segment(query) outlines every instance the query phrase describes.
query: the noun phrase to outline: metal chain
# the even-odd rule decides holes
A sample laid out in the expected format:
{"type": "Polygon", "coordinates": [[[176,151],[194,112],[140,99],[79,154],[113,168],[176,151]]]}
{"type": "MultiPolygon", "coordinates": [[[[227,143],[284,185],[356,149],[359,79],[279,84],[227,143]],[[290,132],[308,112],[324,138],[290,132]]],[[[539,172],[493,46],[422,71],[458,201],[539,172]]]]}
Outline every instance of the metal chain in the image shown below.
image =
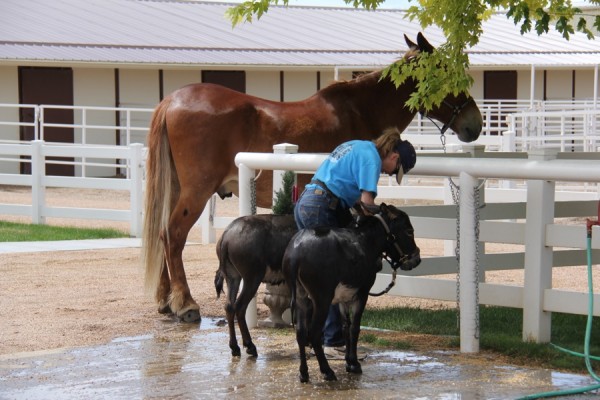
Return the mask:
{"type": "MultiPolygon", "coordinates": [[[[449,182],[453,201],[456,207],[456,234],[455,255],[457,262],[456,295],[457,311],[457,323],[460,327],[460,187],[458,186],[449,177],[449,182]]],[[[479,275],[480,263],[479,246],[480,224],[480,214],[479,210],[485,205],[480,205],[480,192],[485,182],[484,180],[474,191],[475,211],[475,227],[474,231],[476,244],[475,249],[475,273],[476,295],[476,300],[475,307],[479,307],[479,275]]],[[[476,320],[476,327],[475,338],[479,339],[480,326],[478,310],[475,310],[476,320]]]]}
{"type": "Polygon", "coordinates": [[[250,178],[250,187],[251,207],[251,215],[255,215],[257,210],[256,201],[256,182],[255,178],[250,178]]]}
{"type": "Polygon", "coordinates": [[[480,220],[480,214],[479,210],[484,206],[480,204],[480,191],[484,184],[485,180],[474,190],[475,214],[475,240],[476,244],[475,249],[475,285],[476,293],[475,312],[476,320],[475,333],[474,337],[479,340],[480,336],[480,323],[479,319],[480,315],[479,310],[479,284],[480,280],[479,274],[480,270],[479,249],[480,220]]]}
{"type": "Polygon", "coordinates": [[[456,209],[456,234],[455,249],[455,257],[457,262],[456,285],[456,306],[457,322],[457,326],[460,327],[460,188],[455,184],[453,180],[449,176],[448,180],[451,191],[452,198],[456,209]]]}
{"type": "Polygon", "coordinates": [[[214,218],[216,207],[216,196],[214,195],[210,197],[209,204],[209,221],[211,226],[214,226],[214,218]]]}
{"type": "MultiPolygon", "coordinates": [[[[480,205],[480,191],[485,183],[484,179],[481,184],[474,189],[475,213],[475,242],[476,240],[475,269],[476,298],[475,307],[476,323],[475,338],[479,339],[480,335],[479,306],[479,268],[480,264],[479,253],[480,215],[479,210],[485,205],[480,205]]],[[[453,201],[456,207],[456,232],[455,255],[457,262],[456,293],[457,315],[457,325],[460,329],[460,187],[453,181],[451,177],[448,177],[449,184],[453,201]]],[[[444,153],[446,153],[446,139],[444,134],[441,134],[440,138],[444,153]]]]}

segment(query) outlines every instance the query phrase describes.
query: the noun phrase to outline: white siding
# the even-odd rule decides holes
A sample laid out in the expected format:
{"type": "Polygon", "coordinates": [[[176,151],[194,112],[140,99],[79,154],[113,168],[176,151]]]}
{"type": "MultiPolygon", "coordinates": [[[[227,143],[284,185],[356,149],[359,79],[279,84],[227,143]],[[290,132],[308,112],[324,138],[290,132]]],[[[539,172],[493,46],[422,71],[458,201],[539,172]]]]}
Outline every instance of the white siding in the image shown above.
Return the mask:
{"type": "Polygon", "coordinates": [[[201,71],[197,70],[163,70],[163,89],[165,97],[174,91],[180,88],[189,84],[201,82],[201,71]]]}
{"type": "Polygon", "coordinates": [[[474,80],[473,86],[470,88],[470,92],[471,96],[475,99],[483,99],[484,97],[483,77],[484,75],[483,71],[470,71],[469,74],[474,80]]]}
{"type": "Polygon", "coordinates": [[[315,93],[317,89],[317,73],[312,71],[310,72],[286,71],[284,74],[284,101],[297,101],[305,99],[315,93]]]}
{"type": "MultiPolygon", "coordinates": [[[[96,69],[78,68],[73,70],[73,78],[74,104],[79,106],[115,107],[115,89],[114,70],[110,69],[96,69]]],[[[86,112],[86,124],[107,126],[114,126],[116,122],[116,112],[110,111],[95,111],[91,110],[86,112]]],[[[116,144],[115,130],[97,130],[89,129],[85,131],[86,138],[85,143],[102,144],[107,144],[112,145],[116,144]]],[[[74,117],[75,124],[82,124],[82,112],[76,111],[74,117]]],[[[78,143],[82,141],[82,131],[78,128],[75,132],[75,142],[78,143]]]]}
{"type": "MultiPolygon", "coordinates": [[[[7,104],[19,104],[18,89],[18,67],[0,67],[0,103],[7,104]]],[[[8,126],[0,125],[0,140],[19,140],[19,128],[16,126],[8,126]]],[[[19,114],[17,108],[6,108],[0,107],[0,121],[9,121],[14,122],[19,121],[19,114]]],[[[0,161],[0,172],[5,173],[16,174],[19,170],[19,162],[0,161]]]]}
{"type": "Polygon", "coordinates": [[[246,71],[246,93],[250,95],[274,101],[280,101],[280,73],[277,71],[246,71]]]}
{"type": "Polygon", "coordinates": [[[572,98],[572,70],[548,70],[546,78],[546,100],[567,100],[572,98]]]}
{"type": "MultiPolygon", "coordinates": [[[[0,103],[7,104],[19,104],[18,75],[18,67],[4,67],[0,66],[0,103]]],[[[0,126],[0,140],[19,140],[19,131],[18,127],[6,126],[0,126]]],[[[0,108],[0,121],[18,121],[19,119],[18,108],[0,108]]]]}
{"type": "MultiPolygon", "coordinates": [[[[594,69],[581,69],[576,71],[575,86],[575,97],[578,99],[593,99],[594,93],[594,69]]],[[[600,88],[600,83],[598,84],[599,88],[600,88]]]]}
{"type": "Polygon", "coordinates": [[[320,86],[322,88],[324,88],[335,82],[335,74],[332,68],[331,70],[321,71],[321,75],[320,86]]]}
{"type": "MultiPolygon", "coordinates": [[[[120,105],[124,107],[131,107],[154,108],[159,101],[159,77],[158,70],[144,70],[122,69],[119,71],[120,101],[120,105]]],[[[137,120],[132,123],[137,126],[149,126],[151,115],[139,116],[137,120]]],[[[136,133],[131,138],[131,143],[146,143],[146,134],[136,133]]],[[[122,143],[125,143],[123,138],[122,143]]]]}

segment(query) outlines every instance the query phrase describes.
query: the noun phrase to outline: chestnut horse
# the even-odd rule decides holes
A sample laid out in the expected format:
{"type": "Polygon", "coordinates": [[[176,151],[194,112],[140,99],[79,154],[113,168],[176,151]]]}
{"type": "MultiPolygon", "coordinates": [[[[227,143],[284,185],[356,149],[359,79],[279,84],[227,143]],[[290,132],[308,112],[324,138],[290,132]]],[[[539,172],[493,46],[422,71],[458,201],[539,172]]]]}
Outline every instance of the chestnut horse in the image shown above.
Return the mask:
{"type": "MultiPolygon", "coordinates": [[[[286,142],[296,144],[302,152],[317,153],[331,152],[340,143],[353,139],[373,140],[387,129],[394,128],[402,132],[417,113],[404,105],[415,90],[416,82],[409,79],[397,88],[390,79],[381,79],[381,71],[375,71],[350,81],[334,83],[301,102],[276,102],[258,98],[212,84],[195,84],[183,87],[162,100],[154,112],[148,138],[147,180],[143,240],[143,254],[146,272],[145,288],[154,294],[160,313],[173,313],[182,320],[193,323],[200,320],[199,306],[191,296],[183,266],[182,255],[188,233],[201,214],[209,198],[216,192],[222,197],[237,193],[238,170],[233,160],[238,152],[271,152],[274,144],[286,142]]],[[[450,95],[437,107],[427,112],[429,116],[438,120],[454,131],[462,142],[476,141],[481,131],[482,117],[477,105],[467,93],[450,95]]],[[[272,174],[263,173],[256,183],[256,200],[259,207],[270,207],[272,199],[272,174]]],[[[402,59],[408,63],[421,52],[433,52],[433,48],[419,32],[416,45],[405,36],[409,49],[402,59]]]]}

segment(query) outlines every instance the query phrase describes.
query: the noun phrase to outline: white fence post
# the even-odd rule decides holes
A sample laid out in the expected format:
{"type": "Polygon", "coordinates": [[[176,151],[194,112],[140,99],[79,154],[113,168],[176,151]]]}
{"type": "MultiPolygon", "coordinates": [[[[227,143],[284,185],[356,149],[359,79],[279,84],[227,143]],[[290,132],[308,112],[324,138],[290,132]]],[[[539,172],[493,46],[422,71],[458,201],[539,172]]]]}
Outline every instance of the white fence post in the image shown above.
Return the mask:
{"type": "MultiPolygon", "coordinates": [[[[523,291],[523,340],[541,343],[549,342],[551,338],[551,313],[543,311],[544,291],[552,287],[553,248],[546,245],[546,225],[554,223],[555,181],[527,180],[527,196],[525,238],[524,273],[524,287],[528,289],[523,291]]],[[[557,154],[555,150],[542,149],[529,152],[529,159],[543,161],[555,159],[557,154]]]]}
{"type": "MultiPolygon", "coordinates": [[[[289,326],[291,323],[291,312],[289,308],[290,299],[288,286],[285,282],[277,285],[267,283],[265,289],[264,303],[269,307],[270,313],[269,317],[265,320],[260,322],[260,326],[278,327],[279,326],[289,326]]],[[[273,170],[273,206],[277,199],[276,194],[283,189],[283,177],[285,173],[283,170],[273,170]]],[[[298,151],[298,146],[293,144],[285,143],[273,145],[273,150],[274,154],[296,154],[298,151]]]]}
{"type": "MultiPolygon", "coordinates": [[[[254,204],[255,201],[253,192],[255,175],[255,170],[247,167],[243,164],[238,165],[239,171],[239,215],[243,216],[255,214],[256,210],[254,204]]],[[[257,326],[257,309],[256,296],[254,296],[248,306],[246,313],[246,319],[248,328],[253,328],[257,326]]],[[[242,284],[246,284],[243,281],[242,284]]]]}
{"type": "Polygon", "coordinates": [[[130,235],[134,237],[141,237],[142,227],[143,194],[143,179],[144,169],[142,152],[143,150],[143,145],[139,143],[130,144],[130,163],[129,167],[130,171],[129,177],[131,182],[130,193],[130,208],[131,212],[130,223],[130,235]]]}
{"type": "MultiPolygon", "coordinates": [[[[296,154],[298,151],[298,146],[293,144],[285,143],[280,144],[273,145],[273,154],[296,154]]],[[[273,170],[273,201],[277,200],[276,199],[276,193],[283,188],[283,180],[284,170],[273,170]]]]}
{"type": "Polygon", "coordinates": [[[216,202],[216,196],[214,193],[209,199],[206,204],[197,224],[199,224],[201,229],[202,244],[208,244],[216,242],[216,230],[214,224],[214,220],[215,216],[214,213],[216,202]]]}
{"type": "Polygon", "coordinates": [[[32,149],[31,156],[32,196],[32,223],[37,224],[45,224],[45,219],[42,210],[45,205],[45,183],[43,182],[45,175],[45,165],[43,152],[44,140],[33,140],[31,143],[32,149]]]}
{"type": "Polygon", "coordinates": [[[479,351],[479,328],[478,324],[479,318],[478,287],[479,283],[477,277],[476,247],[475,228],[476,224],[475,217],[475,189],[479,180],[464,172],[460,172],[460,179],[460,263],[459,268],[460,280],[459,287],[460,293],[459,297],[460,303],[460,348],[462,353],[473,353],[479,351]]]}

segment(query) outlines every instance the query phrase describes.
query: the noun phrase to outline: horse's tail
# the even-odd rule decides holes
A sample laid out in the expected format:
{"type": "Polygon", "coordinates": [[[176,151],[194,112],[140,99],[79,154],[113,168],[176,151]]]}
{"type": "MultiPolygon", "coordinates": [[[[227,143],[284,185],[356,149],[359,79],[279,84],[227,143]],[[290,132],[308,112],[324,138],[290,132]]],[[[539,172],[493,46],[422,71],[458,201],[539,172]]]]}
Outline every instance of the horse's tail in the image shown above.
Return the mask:
{"type": "Polygon", "coordinates": [[[146,184],[143,235],[142,245],[143,249],[143,261],[145,265],[145,288],[147,292],[155,295],[159,284],[161,275],[165,266],[165,243],[168,243],[168,235],[166,231],[172,206],[172,194],[179,184],[172,158],[167,135],[166,118],[166,112],[170,104],[168,97],[158,105],[153,114],[148,137],[148,157],[146,165],[146,184]]]}

